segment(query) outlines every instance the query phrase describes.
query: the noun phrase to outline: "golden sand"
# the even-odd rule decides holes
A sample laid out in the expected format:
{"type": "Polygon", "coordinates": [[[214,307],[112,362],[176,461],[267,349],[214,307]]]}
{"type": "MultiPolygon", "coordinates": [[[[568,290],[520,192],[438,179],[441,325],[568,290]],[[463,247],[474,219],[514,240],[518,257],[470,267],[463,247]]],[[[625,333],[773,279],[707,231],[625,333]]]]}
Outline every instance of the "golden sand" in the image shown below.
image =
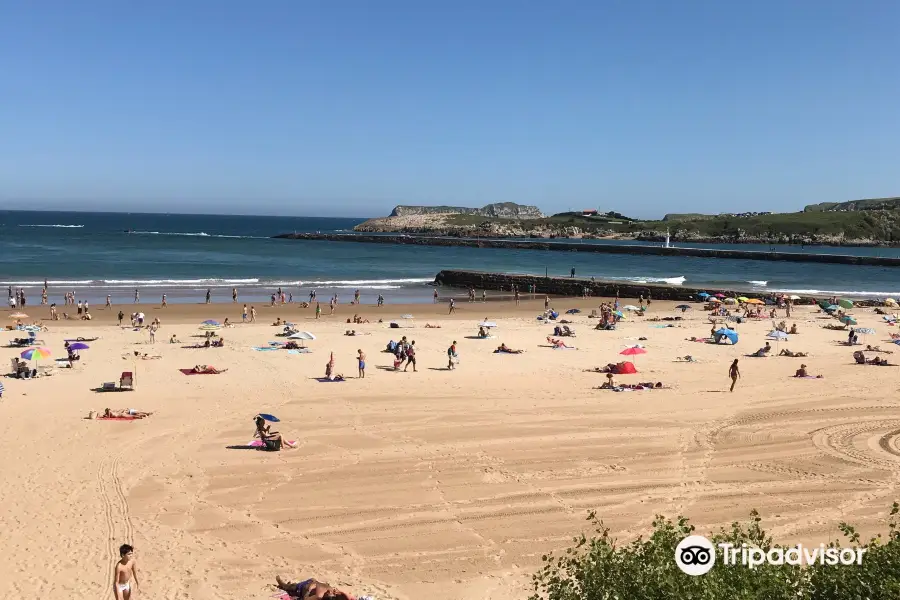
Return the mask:
{"type": "MultiPolygon", "coordinates": [[[[108,597],[119,543],[133,542],[140,565],[143,597],[218,600],[271,597],[274,575],[321,578],[379,599],[471,600],[525,598],[542,553],[568,546],[592,509],[624,540],[647,531],[655,513],[690,516],[702,533],[760,509],[765,525],[782,540],[817,544],[838,536],[837,524],[844,519],[874,533],[896,495],[900,472],[900,368],[853,365],[850,349],[836,344],[847,335],[826,330],[812,307],[797,308],[794,318],[802,333],[779,346],[811,353],[810,358],[742,358],[762,345],[771,320],[739,325],[741,343],[733,348],[684,341],[710,332],[705,313],[693,309],[679,327],[662,329],[632,317],[615,331],[594,331],[586,312],[599,300],[553,300],[556,309],[584,308],[573,318],[578,350],[554,350],[543,346],[552,327],[535,321],[543,302],[460,304],[457,314],[448,318],[446,306],[339,307],[336,316],[314,320],[312,308],[258,306],[258,323],[224,330],[225,349],[187,349],[166,343],[173,332],[185,343],[202,342],[195,325],[206,318],[240,320],[240,305],[144,307],[148,320],[160,315],[164,326],[151,346],[146,333],[115,327],[115,311],[93,310],[93,322],[47,322],[46,346],[62,357],[64,338],[99,335],[76,366],[34,381],[4,380],[6,391],[0,403],[0,452],[4,462],[0,495],[0,598],[63,597],[75,600],[108,597]],[[673,389],[620,393],[596,390],[605,376],[584,369],[620,360],[619,351],[639,342],[648,350],[634,360],[641,374],[616,377],[622,382],[661,381],[673,389]],[[276,453],[231,449],[253,438],[252,416],[261,411],[277,414],[284,437],[298,440],[299,448],[276,453]],[[279,315],[316,334],[312,354],[252,351],[251,347],[279,339],[271,323],[279,315]],[[417,341],[419,373],[388,371],[393,357],[380,351],[401,334],[417,341]],[[90,421],[85,415],[108,407],[154,411],[152,418],[130,422],[90,421]],[[99,394],[91,390],[126,370],[136,373],[135,392],[99,394]],[[415,313],[400,331],[383,324],[348,325],[343,320],[355,312],[373,320],[415,313]],[[495,340],[468,339],[485,316],[498,323],[495,340]],[[217,376],[184,376],[178,369],[206,363],[229,371],[217,376]],[[318,383],[331,351],[345,383],[318,383]],[[734,393],[728,393],[728,365],[739,356],[742,376],[734,393]],[[461,362],[455,372],[446,371],[446,348],[456,339],[461,362]],[[356,349],[368,353],[367,378],[356,380],[356,349]],[[825,379],[792,379],[801,362],[825,379]],[[492,354],[501,341],[527,352],[517,356],[492,354]],[[157,360],[134,360],[134,350],[162,356],[157,360]],[[685,353],[698,358],[696,364],[673,361],[685,353]],[[344,337],[349,327],[371,335],[344,337]]],[[[860,310],[860,325],[879,329],[864,342],[900,350],[885,341],[890,331],[870,309],[860,310]]],[[[675,316],[671,306],[657,301],[648,316],[675,316]]],[[[2,349],[3,367],[20,351],[2,349]]],[[[47,318],[44,309],[28,308],[30,316],[47,318]]]]}

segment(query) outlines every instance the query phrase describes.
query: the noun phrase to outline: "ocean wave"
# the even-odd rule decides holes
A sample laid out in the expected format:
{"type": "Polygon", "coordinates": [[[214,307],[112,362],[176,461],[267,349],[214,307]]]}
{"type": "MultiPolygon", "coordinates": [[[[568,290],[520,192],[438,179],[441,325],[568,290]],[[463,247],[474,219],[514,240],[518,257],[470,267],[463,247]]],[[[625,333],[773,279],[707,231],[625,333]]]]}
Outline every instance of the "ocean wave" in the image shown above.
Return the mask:
{"type": "Polygon", "coordinates": [[[838,296],[855,298],[876,297],[896,297],[900,295],[900,291],[888,292],[881,292],[857,290],[830,290],[808,289],[789,289],[786,288],[782,289],[771,290],[774,292],[788,293],[797,295],[824,296],[838,296]]]}
{"type": "MultiPolygon", "coordinates": [[[[196,279],[103,279],[81,280],[48,280],[48,285],[52,287],[77,288],[87,287],[106,288],[188,288],[188,289],[245,287],[258,288],[297,288],[324,287],[342,289],[364,288],[369,289],[398,289],[407,284],[423,284],[433,282],[433,278],[374,279],[370,280],[319,280],[307,281],[278,278],[265,279],[253,278],[200,278],[196,279]]],[[[22,280],[20,281],[0,281],[1,286],[25,287],[30,286],[42,287],[44,282],[40,280],[22,280]]]]}
{"type": "Polygon", "coordinates": [[[634,277],[602,277],[606,279],[625,281],[647,284],[648,283],[663,283],[669,285],[683,285],[687,278],[683,276],[664,278],[666,277],[652,277],[646,276],[644,277],[636,276],[634,277]]]}
{"type": "Polygon", "coordinates": [[[763,287],[767,286],[768,282],[769,281],[761,280],[750,280],[746,282],[749,283],[754,286],[763,287]]]}
{"type": "Polygon", "coordinates": [[[85,226],[82,224],[19,224],[19,227],[45,228],[82,228],[85,226]]]}
{"type": "Polygon", "coordinates": [[[269,239],[263,236],[249,236],[235,235],[211,234],[204,232],[170,232],[148,231],[129,231],[129,235],[155,235],[168,236],[191,237],[227,238],[230,239],[269,239]]]}

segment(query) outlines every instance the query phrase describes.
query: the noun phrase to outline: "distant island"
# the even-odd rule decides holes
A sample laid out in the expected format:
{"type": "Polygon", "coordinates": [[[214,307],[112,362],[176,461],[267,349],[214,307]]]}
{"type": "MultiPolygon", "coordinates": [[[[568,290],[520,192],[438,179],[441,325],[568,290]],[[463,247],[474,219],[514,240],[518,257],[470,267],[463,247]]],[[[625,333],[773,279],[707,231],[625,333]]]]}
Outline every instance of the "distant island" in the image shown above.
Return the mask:
{"type": "Polygon", "coordinates": [[[900,246],[900,197],[807,205],[801,212],[785,213],[753,212],[711,215],[691,213],[670,213],[661,220],[642,220],[628,217],[618,212],[589,209],[546,216],[536,207],[507,202],[476,208],[444,206],[396,206],[389,217],[371,219],[355,227],[356,232],[418,234],[456,237],[614,239],[654,242],[664,242],[668,235],[671,242],[783,244],[852,246],[900,246]]]}

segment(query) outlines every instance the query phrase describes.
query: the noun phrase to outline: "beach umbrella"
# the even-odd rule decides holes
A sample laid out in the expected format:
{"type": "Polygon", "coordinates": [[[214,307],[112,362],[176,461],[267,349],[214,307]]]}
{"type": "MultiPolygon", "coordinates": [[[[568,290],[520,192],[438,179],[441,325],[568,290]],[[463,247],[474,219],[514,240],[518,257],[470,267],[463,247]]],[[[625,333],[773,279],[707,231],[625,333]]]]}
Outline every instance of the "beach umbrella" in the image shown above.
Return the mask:
{"type": "Polygon", "coordinates": [[[891,298],[886,298],[884,302],[885,305],[890,306],[895,306],[897,305],[897,301],[895,299],[891,298]]]}
{"type": "Polygon", "coordinates": [[[711,295],[704,291],[697,293],[697,296],[701,298],[707,298],[711,295]]]}
{"type": "Polygon", "coordinates": [[[625,349],[618,354],[628,356],[633,356],[648,353],[645,349],[639,346],[633,346],[625,349]]]}
{"type": "Polygon", "coordinates": [[[790,298],[792,300],[801,300],[801,297],[797,295],[791,295],[790,298]]]}
{"type": "Polygon", "coordinates": [[[66,348],[69,350],[85,350],[90,348],[88,344],[81,342],[76,342],[71,344],[66,348]]]}
{"type": "Polygon", "coordinates": [[[288,339],[302,340],[311,341],[316,339],[315,335],[307,331],[300,331],[288,336],[288,339]]]}
{"type": "Polygon", "coordinates": [[[478,324],[479,327],[489,328],[493,328],[497,327],[496,322],[485,321],[478,324]]]}
{"type": "Polygon", "coordinates": [[[831,312],[838,310],[840,307],[837,305],[832,305],[830,304],[823,307],[822,307],[824,311],[831,312]]]}
{"type": "Polygon", "coordinates": [[[782,331],[775,330],[768,333],[767,336],[769,338],[779,340],[785,340],[789,338],[788,334],[782,331]]]}
{"type": "Polygon", "coordinates": [[[865,335],[874,335],[877,331],[873,328],[857,328],[855,331],[860,334],[865,335]]]}
{"type": "Polygon", "coordinates": [[[265,413],[260,413],[258,416],[262,418],[267,421],[274,422],[280,422],[280,419],[279,419],[273,415],[265,413]]]}
{"type": "Polygon", "coordinates": [[[614,311],[612,314],[620,318],[624,318],[626,316],[620,311],[614,311]]]}
{"type": "Polygon", "coordinates": [[[21,357],[28,360],[37,360],[49,358],[51,354],[50,350],[44,347],[36,347],[23,351],[20,355],[21,357]]]}
{"type": "Polygon", "coordinates": [[[578,314],[582,311],[580,309],[574,308],[572,309],[568,309],[566,312],[566,314],[578,314]]]}
{"type": "Polygon", "coordinates": [[[615,373],[620,375],[625,374],[636,374],[637,370],[634,363],[627,361],[623,361],[616,365],[615,373]]]}
{"type": "Polygon", "coordinates": [[[201,325],[214,326],[219,326],[221,325],[218,321],[209,319],[211,320],[202,321],[201,325]]]}
{"type": "Polygon", "coordinates": [[[746,301],[747,304],[761,305],[765,303],[761,300],[757,298],[751,298],[746,301]]]}
{"type": "Polygon", "coordinates": [[[857,324],[857,320],[852,317],[848,315],[846,315],[842,317],[841,316],[840,321],[846,324],[852,325],[856,325],[857,324]]]}
{"type": "Polygon", "coordinates": [[[715,297],[720,298],[724,298],[725,296],[724,294],[720,292],[715,294],[715,297]]]}
{"type": "Polygon", "coordinates": [[[846,309],[851,309],[854,305],[852,301],[845,299],[841,299],[838,301],[838,305],[846,309]]]}
{"type": "Polygon", "coordinates": [[[711,302],[718,303],[722,303],[720,302],[722,301],[715,297],[710,297],[708,301],[711,302]]]}
{"type": "Polygon", "coordinates": [[[691,306],[684,304],[679,305],[675,306],[675,309],[679,309],[683,311],[685,311],[692,308],[691,307],[691,306]]]}
{"type": "Polygon", "coordinates": [[[633,305],[627,305],[623,307],[624,310],[629,311],[640,311],[641,309],[633,305]]]}
{"type": "Polygon", "coordinates": [[[729,305],[738,303],[736,302],[738,301],[734,298],[729,297],[724,299],[724,303],[729,305]]]}
{"type": "Polygon", "coordinates": [[[405,314],[400,316],[402,317],[400,318],[407,319],[412,319],[415,317],[411,314],[405,314]]]}
{"type": "Polygon", "coordinates": [[[748,297],[744,296],[741,296],[737,298],[738,301],[745,302],[748,300],[748,297]]]}
{"type": "Polygon", "coordinates": [[[30,317],[26,314],[19,312],[17,312],[10,315],[9,316],[10,319],[16,320],[21,319],[28,318],[30,317]]]}
{"type": "Polygon", "coordinates": [[[738,335],[736,331],[726,328],[722,328],[714,332],[714,340],[717,344],[723,337],[727,338],[731,341],[732,345],[736,345],[738,341],[738,335]]]}

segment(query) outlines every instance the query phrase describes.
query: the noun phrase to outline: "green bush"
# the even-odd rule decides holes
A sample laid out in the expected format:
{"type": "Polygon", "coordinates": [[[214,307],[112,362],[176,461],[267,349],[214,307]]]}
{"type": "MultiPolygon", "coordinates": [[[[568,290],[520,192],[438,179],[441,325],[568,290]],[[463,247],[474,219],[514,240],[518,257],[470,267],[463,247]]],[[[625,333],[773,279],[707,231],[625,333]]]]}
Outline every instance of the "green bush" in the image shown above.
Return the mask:
{"type": "MultiPolygon", "coordinates": [[[[641,537],[626,545],[618,546],[607,528],[592,513],[588,516],[597,534],[589,538],[583,535],[573,539],[574,545],[559,556],[543,556],[543,566],[533,577],[534,593],[529,600],[887,600],[900,599],[900,529],[897,524],[900,505],[894,503],[888,518],[888,532],[885,539],[880,535],[863,544],[853,527],[842,522],[839,527],[850,546],[867,549],[860,566],[811,565],[806,567],[764,564],[753,569],[740,565],[724,566],[719,553],[714,568],[704,575],[690,576],[682,572],[675,563],[675,548],[683,538],[693,534],[695,528],[682,516],[675,522],[658,515],[653,523],[653,531],[647,539],[641,537]]],[[[723,529],[710,538],[713,544],[730,543],[737,547],[746,544],[766,551],[781,547],[761,527],[759,514],[753,510],[748,523],[733,523],[730,529],[723,529]]],[[[841,548],[840,540],[834,540],[826,547],[841,548]]]]}

